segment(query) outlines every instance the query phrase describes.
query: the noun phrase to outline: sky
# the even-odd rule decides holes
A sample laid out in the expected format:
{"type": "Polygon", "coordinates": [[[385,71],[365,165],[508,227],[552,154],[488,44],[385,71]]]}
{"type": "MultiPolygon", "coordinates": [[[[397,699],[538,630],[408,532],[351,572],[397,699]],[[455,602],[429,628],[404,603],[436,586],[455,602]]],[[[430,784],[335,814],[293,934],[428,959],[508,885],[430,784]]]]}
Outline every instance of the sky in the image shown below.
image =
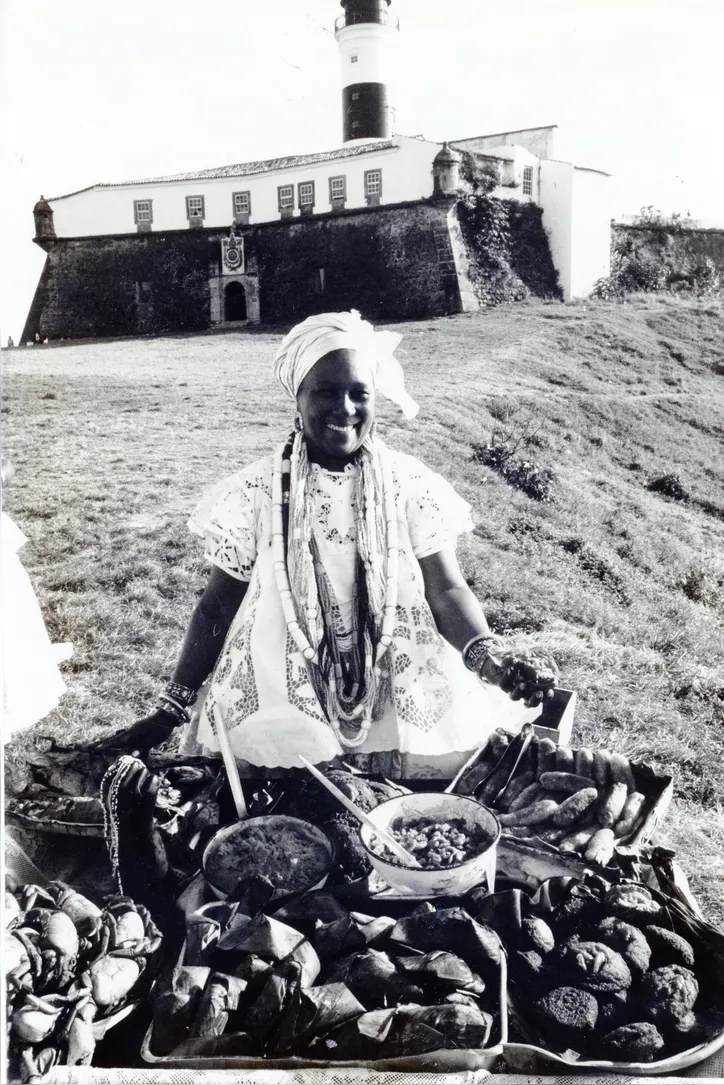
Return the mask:
{"type": "MultiPolygon", "coordinates": [[[[334,147],[342,144],[339,59],[331,26],[341,10],[337,0],[193,0],[0,0],[1,179],[5,205],[0,258],[0,339],[18,341],[45,256],[33,243],[32,207],[39,196],[54,197],[100,181],[120,181],[334,147]]],[[[614,215],[632,214],[647,206],[690,214],[705,225],[724,225],[724,146],[721,117],[724,106],[724,1],[714,0],[393,0],[392,10],[400,19],[394,92],[396,131],[437,141],[556,123],[555,157],[611,172],[614,215]]]]}

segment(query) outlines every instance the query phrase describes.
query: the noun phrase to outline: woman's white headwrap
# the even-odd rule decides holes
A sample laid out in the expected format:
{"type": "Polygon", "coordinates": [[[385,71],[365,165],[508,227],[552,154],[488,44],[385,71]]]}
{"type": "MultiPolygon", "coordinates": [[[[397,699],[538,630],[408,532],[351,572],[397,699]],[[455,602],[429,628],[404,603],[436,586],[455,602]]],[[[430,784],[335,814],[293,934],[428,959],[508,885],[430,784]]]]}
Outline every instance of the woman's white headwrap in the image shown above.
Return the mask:
{"type": "Polygon", "coordinates": [[[316,362],[329,352],[341,349],[358,351],[371,366],[375,389],[398,405],[406,419],[413,419],[420,408],[405,390],[403,370],[393,353],[402,338],[400,334],[389,332],[376,332],[370,323],[362,319],[356,310],[350,312],[330,313],[311,316],[293,328],[283,340],[274,361],[274,374],[290,397],[295,398],[304,378],[316,362]]]}

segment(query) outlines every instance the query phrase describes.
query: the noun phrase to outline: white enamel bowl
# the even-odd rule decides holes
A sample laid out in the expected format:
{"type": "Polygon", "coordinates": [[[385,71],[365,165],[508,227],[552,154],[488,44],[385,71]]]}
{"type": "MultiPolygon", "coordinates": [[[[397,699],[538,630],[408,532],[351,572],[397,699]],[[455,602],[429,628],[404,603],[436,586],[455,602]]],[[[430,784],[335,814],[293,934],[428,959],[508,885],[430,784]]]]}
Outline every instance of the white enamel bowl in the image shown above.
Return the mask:
{"type": "Polygon", "coordinates": [[[381,828],[389,829],[394,822],[424,818],[437,822],[443,822],[460,819],[468,831],[482,828],[490,838],[490,844],[484,851],[453,867],[426,869],[404,867],[388,861],[373,851],[370,846],[374,831],[367,825],[362,825],[360,831],[361,842],[373,867],[391,887],[405,893],[421,897],[444,896],[460,896],[486,880],[490,893],[494,888],[497,843],[501,834],[501,828],[497,818],[491,811],[471,798],[443,793],[425,792],[395,797],[384,802],[368,813],[369,818],[381,828]]]}

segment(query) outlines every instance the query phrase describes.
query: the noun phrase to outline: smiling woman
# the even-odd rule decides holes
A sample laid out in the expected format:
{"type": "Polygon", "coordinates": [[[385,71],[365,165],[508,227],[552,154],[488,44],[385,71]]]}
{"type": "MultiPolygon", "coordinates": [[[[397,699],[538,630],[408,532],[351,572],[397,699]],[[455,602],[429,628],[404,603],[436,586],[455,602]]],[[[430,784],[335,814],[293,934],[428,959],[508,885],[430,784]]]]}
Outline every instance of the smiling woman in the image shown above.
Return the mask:
{"type": "Polygon", "coordinates": [[[374,432],[376,395],[388,396],[410,420],[419,408],[405,391],[403,372],[393,353],[401,336],[375,330],[355,312],[311,316],[283,339],[275,360],[275,375],[298,407],[294,431],[274,453],[221,482],[202,501],[191,517],[190,529],[204,538],[212,570],[207,587],[193,615],[173,678],[156,711],[133,727],[124,740],[137,747],[153,745],[182,723],[179,750],[185,754],[218,750],[217,721],[221,715],[237,760],[259,767],[297,767],[300,754],[317,763],[363,756],[365,768],[391,776],[415,776],[420,768],[452,774],[496,725],[513,725],[520,712],[513,700],[537,705],[554,685],[553,673],[505,656],[459,569],[454,550],[459,534],[472,528],[469,507],[446,481],[413,457],[388,449],[374,432]]]}

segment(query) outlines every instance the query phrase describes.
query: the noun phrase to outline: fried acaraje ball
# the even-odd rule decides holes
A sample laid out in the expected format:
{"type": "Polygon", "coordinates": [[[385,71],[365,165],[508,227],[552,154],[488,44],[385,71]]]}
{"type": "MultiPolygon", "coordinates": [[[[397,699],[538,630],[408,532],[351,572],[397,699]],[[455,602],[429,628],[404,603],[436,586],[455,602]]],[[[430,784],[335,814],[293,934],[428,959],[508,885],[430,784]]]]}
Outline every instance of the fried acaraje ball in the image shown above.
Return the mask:
{"type": "Polygon", "coordinates": [[[602,1038],[601,1045],[604,1052],[616,1061],[650,1061],[664,1047],[664,1040],[655,1025],[648,1022],[638,1022],[633,1024],[623,1025],[615,1029],[602,1038]]]}
{"type": "Polygon", "coordinates": [[[645,1012],[645,1016],[663,1028],[686,1029],[690,1013],[699,994],[698,981],[691,971],[679,965],[668,965],[653,970],[643,977],[640,987],[640,1003],[645,1012]]]}
{"type": "Polygon", "coordinates": [[[583,896],[571,896],[566,902],[558,907],[554,915],[549,918],[548,922],[559,940],[564,939],[576,933],[583,933],[593,923],[597,922],[603,915],[599,902],[591,898],[583,896]]]}
{"type": "Polygon", "coordinates": [[[546,960],[553,968],[569,982],[593,992],[606,992],[626,989],[631,986],[632,978],[630,969],[621,955],[604,943],[595,941],[583,941],[574,936],[563,946],[549,954],[546,960]]]}
{"type": "Polygon", "coordinates": [[[542,1030],[566,1042],[574,1042],[578,1039],[583,1039],[593,1031],[596,1025],[598,1014],[598,1003],[592,994],[574,987],[563,986],[552,990],[534,1002],[533,1007],[538,1022],[542,1030]]]}
{"type": "Polygon", "coordinates": [[[626,1022],[630,1015],[628,1006],[629,996],[629,990],[614,991],[598,997],[599,1008],[598,1031],[604,1034],[609,1032],[626,1022]]]}
{"type": "Polygon", "coordinates": [[[594,938],[620,953],[628,965],[633,975],[642,975],[649,967],[651,956],[651,949],[645,935],[636,926],[614,917],[607,917],[594,927],[591,933],[594,938]]]}
{"type": "Polygon", "coordinates": [[[655,901],[650,893],[645,887],[637,885],[622,885],[612,887],[606,894],[604,900],[606,911],[629,922],[653,922],[662,911],[661,906],[655,901]]]}
{"type": "Polygon", "coordinates": [[[646,926],[645,933],[652,950],[652,963],[655,968],[670,964],[676,964],[689,968],[693,966],[695,958],[694,950],[687,940],[675,933],[664,928],[654,925],[646,926]]]}

